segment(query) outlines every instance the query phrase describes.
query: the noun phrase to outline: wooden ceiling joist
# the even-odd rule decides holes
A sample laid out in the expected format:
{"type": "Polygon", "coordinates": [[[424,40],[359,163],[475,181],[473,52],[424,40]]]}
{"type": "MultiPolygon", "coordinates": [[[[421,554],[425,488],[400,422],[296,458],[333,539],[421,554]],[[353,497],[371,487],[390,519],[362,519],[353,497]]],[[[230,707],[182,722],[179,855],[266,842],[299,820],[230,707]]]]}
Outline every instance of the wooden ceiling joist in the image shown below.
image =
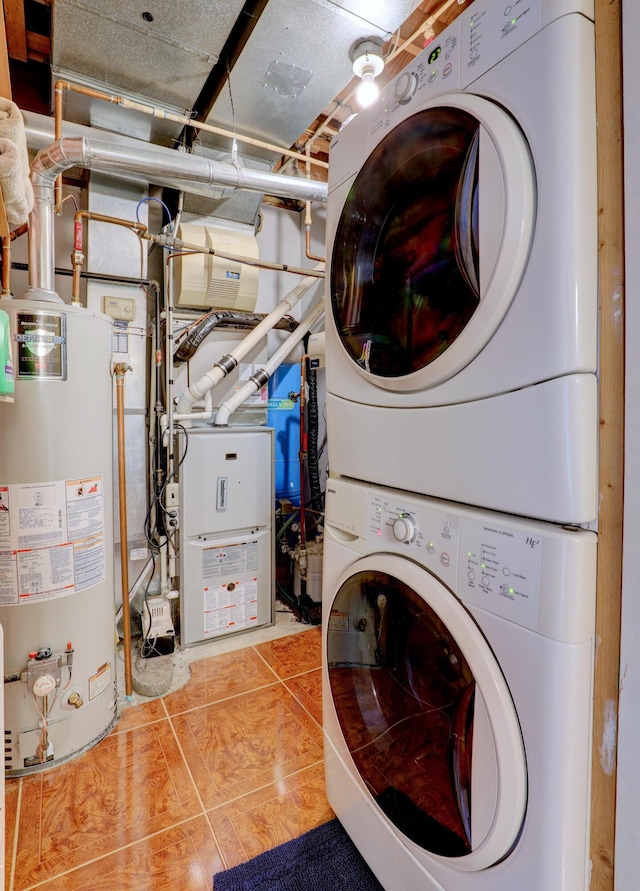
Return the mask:
{"type": "Polygon", "coordinates": [[[4,0],[4,16],[8,54],[10,58],[23,62],[28,60],[27,40],[24,7],[24,0],[4,0]]]}
{"type": "Polygon", "coordinates": [[[43,63],[48,63],[50,59],[50,39],[46,36],[35,33],[27,30],[26,35],[28,60],[43,63]]]}

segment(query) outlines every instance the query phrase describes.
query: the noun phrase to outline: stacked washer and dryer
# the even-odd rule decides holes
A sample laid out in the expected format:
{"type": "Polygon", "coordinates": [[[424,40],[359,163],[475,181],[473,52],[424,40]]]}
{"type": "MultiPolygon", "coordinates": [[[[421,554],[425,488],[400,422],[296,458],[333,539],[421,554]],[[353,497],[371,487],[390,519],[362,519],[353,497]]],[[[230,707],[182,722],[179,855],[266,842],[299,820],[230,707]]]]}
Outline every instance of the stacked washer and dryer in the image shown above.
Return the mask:
{"type": "Polygon", "coordinates": [[[334,811],[385,888],[411,891],[584,891],[588,887],[590,784],[597,515],[597,230],[594,0],[476,0],[384,90],[379,102],[358,114],[335,138],[330,155],[327,248],[331,260],[327,320],[327,417],[331,476],[327,483],[323,600],[323,696],[327,794],[334,811]]]}

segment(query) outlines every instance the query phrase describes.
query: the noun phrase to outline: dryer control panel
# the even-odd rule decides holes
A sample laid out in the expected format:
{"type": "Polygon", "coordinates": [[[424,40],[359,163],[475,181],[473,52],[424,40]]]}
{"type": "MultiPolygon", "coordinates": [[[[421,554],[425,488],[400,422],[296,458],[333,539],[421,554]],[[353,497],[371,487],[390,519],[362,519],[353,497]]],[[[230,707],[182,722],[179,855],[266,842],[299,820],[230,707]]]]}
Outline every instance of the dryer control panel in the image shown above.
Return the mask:
{"type": "Polygon", "coordinates": [[[542,25],[541,0],[511,0],[511,2],[497,3],[492,0],[477,0],[462,13],[462,51],[463,55],[461,83],[463,89],[539,31],[542,25]]]}
{"type": "Polygon", "coordinates": [[[410,63],[396,79],[388,84],[382,91],[380,100],[368,110],[371,123],[370,129],[374,142],[382,137],[388,129],[397,125],[402,119],[415,112],[416,107],[423,107],[428,101],[446,93],[456,93],[460,90],[461,70],[461,23],[457,19],[449,26],[410,63]]]}

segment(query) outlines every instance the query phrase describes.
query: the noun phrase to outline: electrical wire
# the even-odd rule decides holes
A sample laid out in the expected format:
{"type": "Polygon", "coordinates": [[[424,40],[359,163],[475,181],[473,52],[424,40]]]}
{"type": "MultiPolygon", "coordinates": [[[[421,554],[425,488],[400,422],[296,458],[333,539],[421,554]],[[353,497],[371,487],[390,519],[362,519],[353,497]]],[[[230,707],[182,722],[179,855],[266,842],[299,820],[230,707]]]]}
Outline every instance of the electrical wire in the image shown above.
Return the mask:
{"type": "Polygon", "coordinates": [[[48,721],[43,708],[40,707],[36,694],[32,692],[33,703],[40,720],[41,729],[40,734],[40,740],[38,748],[40,755],[40,763],[44,763],[46,759],[46,752],[44,747],[45,741],[48,736],[48,721]]]}
{"type": "Polygon", "coordinates": [[[150,585],[155,573],[155,566],[156,558],[152,552],[151,558],[153,562],[152,570],[144,590],[144,602],[147,609],[148,621],[148,625],[147,629],[142,628],[143,636],[140,651],[141,658],[146,659],[151,657],[165,655],[157,649],[157,638],[150,638],[149,636],[153,622],[148,600],[150,585]]]}
{"type": "Polygon", "coordinates": [[[171,214],[167,206],[161,199],[154,196],[146,196],[140,200],[136,206],[136,220],[139,224],[141,222],[139,218],[139,209],[142,204],[153,201],[159,203],[163,208],[166,213],[169,225],[173,223],[173,219],[171,214]]]}

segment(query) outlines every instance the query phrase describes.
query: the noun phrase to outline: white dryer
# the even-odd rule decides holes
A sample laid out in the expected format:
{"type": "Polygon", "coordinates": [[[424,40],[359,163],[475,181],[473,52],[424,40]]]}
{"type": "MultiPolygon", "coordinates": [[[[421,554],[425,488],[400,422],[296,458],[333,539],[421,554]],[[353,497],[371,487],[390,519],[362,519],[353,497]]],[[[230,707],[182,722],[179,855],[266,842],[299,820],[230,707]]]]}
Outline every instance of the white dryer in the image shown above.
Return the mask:
{"type": "Polygon", "coordinates": [[[345,476],[534,518],[585,525],[595,521],[597,502],[597,194],[593,0],[476,0],[385,89],[379,102],[358,114],[335,138],[330,152],[327,247],[330,266],[326,336],[329,446],[332,471],[345,476]]]}
{"type": "Polygon", "coordinates": [[[327,795],[332,808],[387,891],[587,891],[588,879],[593,655],[595,611],[596,534],[587,530],[570,530],[337,478],[328,480],[323,602],[323,714],[327,795]]]}

